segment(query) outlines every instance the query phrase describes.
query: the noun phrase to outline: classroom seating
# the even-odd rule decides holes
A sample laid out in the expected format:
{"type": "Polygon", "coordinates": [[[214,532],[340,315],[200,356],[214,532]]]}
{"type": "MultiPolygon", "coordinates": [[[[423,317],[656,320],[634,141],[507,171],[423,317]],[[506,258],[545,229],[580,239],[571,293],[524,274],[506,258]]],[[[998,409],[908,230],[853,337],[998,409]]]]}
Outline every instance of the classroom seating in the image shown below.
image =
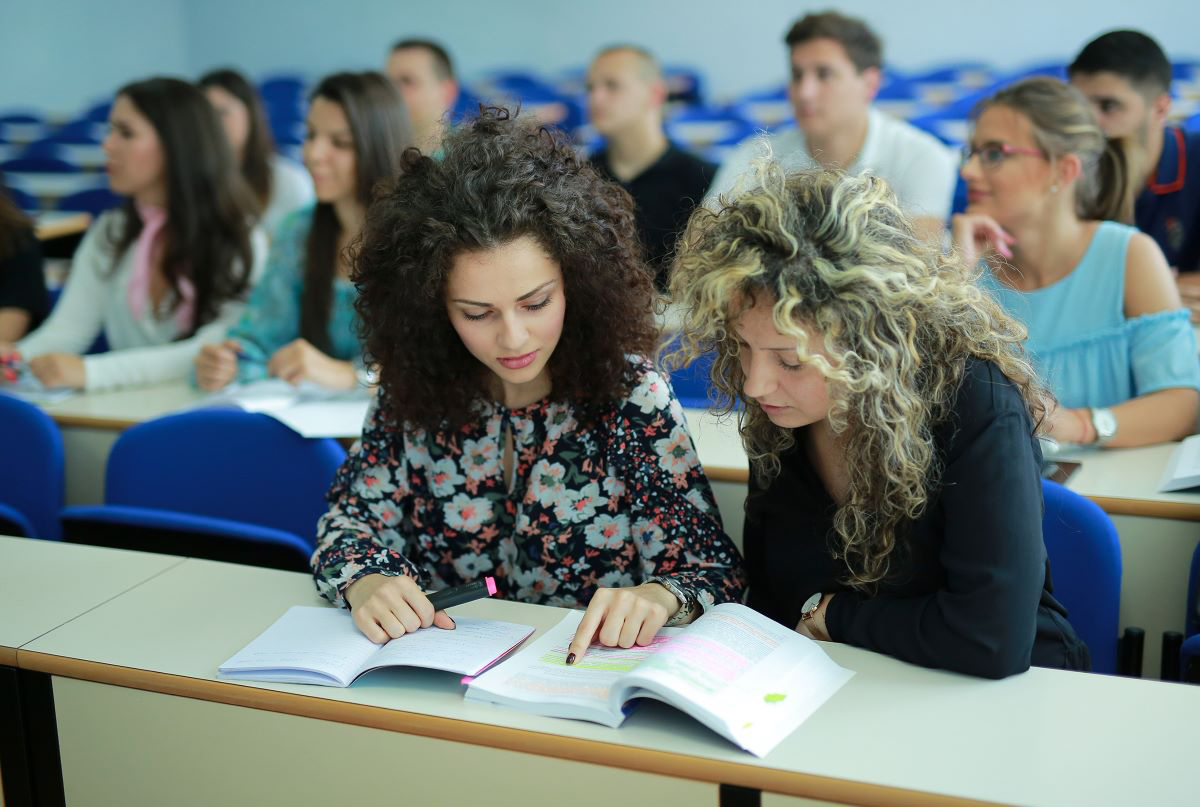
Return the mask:
{"type": "Polygon", "coordinates": [[[1042,484],[1044,501],[1043,536],[1049,560],[1054,597],[1067,608],[1069,619],[1079,636],[1090,648],[1093,672],[1118,673],[1118,634],[1122,565],[1118,534],[1111,520],[1096,504],[1056,483],[1043,479],[1042,484]]]}
{"type": "Polygon", "coordinates": [[[95,217],[108,210],[119,206],[123,201],[123,197],[116,194],[106,187],[90,189],[67,195],[59,200],[57,206],[57,210],[72,212],[86,212],[95,217]]]}
{"type": "Polygon", "coordinates": [[[307,440],[272,418],[239,410],[201,409],[148,421],[125,432],[114,444],[106,471],[104,505],[71,507],[63,511],[64,538],[71,542],[180,554],[283,569],[306,570],[315,541],[315,524],[326,508],[324,496],[336,471],[345,458],[345,452],[334,439],[307,440]]]}
{"type": "Polygon", "coordinates": [[[7,459],[0,463],[0,533],[55,540],[60,537],[58,514],[63,505],[65,487],[63,442],[58,427],[50,417],[38,407],[0,392],[0,454],[7,459]]]}

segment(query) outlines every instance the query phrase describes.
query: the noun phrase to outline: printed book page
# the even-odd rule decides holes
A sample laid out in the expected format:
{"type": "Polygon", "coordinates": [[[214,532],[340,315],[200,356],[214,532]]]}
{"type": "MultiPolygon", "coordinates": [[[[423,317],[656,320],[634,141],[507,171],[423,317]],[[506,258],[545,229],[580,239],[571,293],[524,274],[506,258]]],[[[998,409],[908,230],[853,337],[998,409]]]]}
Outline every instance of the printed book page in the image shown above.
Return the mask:
{"type": "Polygon", "coordinates": [[[535,630],[530,626],[491,620],[460,617],[455,619],[456,627],[452,632],[436,628],[423,629],[391,641],[381,647],[368,661],[364,672],[386,666],[413,666],[447,671],[468,676],[476,675],[497,661],[528,637],[535,630]]]}
{"type": "Polygon", "coordinates": [[[656,652],[681,630],[673,628],[663,629],[650,646],[625,649],[594,645],[571,667],[565,663],[568,648],[583,616],[583,611],[571,611],[555,626],[509,660],[475,679],[468,688],[466,698],[498,703],[538,714],[588,720],[615,728],[624,720],[624,711],[612,704],[612,692],[619,679],[656,652]]]}
{"type": "Polygon", "coordinates": [[[1159,492],[1172,492],[1200,486],[1200,434],[1184,439],[1174,450],[1166,466],[1159,488],[1159,492]]]}
{"type": "Polygon", "coordinates": [[[763,756],[803,722],[853,675],[829,659],[819,644],[740,604],[722,604],[711,609],[625,679],[624,685],[646,689],[645,693],[673,704],[756,755],[763,756]]]}

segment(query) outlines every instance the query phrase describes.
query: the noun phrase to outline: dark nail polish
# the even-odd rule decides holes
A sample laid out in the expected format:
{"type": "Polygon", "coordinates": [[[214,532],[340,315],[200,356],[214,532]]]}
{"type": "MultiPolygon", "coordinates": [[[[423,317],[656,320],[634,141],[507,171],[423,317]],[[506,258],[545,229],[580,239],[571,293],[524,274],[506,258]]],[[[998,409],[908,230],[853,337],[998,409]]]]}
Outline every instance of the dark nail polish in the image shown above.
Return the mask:
{"type": "Polygon", "coordinates": [[[575,661],[576,657],[574,653],[569,653],[566,659],[566,665],[573,665],[574,661],[575,661]]]}
{"type": "Polygon", "coordinates": [[[456,627],[456,622],[454,621],[452,617],[447,617],[450,619],[451,623],[451,629],[455,629],[456,627]]]}

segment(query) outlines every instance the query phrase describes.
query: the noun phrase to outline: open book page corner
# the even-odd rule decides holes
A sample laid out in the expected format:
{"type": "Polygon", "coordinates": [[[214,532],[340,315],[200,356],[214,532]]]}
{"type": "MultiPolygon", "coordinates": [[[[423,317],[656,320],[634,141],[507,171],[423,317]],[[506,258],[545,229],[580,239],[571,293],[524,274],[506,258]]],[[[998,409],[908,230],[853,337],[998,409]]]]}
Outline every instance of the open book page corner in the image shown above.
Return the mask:
{"type": "Polygon", "coordinates": [[[1158,490],[1162,492],[1173,492],[1200,486],[1200,435],[1194,435],[1183,440],[1174,450],[1166,465],[1158,490]]]}

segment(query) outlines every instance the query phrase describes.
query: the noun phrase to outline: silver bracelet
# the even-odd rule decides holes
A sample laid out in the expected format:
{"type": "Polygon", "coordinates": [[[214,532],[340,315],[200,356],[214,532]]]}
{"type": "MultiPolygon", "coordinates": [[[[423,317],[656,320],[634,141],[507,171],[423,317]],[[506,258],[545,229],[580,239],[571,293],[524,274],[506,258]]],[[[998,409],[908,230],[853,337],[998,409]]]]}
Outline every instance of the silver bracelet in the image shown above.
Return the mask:
{"type": "Polygon", "coordinates": [[[680,602],[680,608],[664,623],[664,627],[676,626],[688,619],[699,606],[698,600],[692,593],[681,586],[673,579],[663,576],[654,576],[647,579],[646,582],[657,583],[667,589],[680,602]]]}

